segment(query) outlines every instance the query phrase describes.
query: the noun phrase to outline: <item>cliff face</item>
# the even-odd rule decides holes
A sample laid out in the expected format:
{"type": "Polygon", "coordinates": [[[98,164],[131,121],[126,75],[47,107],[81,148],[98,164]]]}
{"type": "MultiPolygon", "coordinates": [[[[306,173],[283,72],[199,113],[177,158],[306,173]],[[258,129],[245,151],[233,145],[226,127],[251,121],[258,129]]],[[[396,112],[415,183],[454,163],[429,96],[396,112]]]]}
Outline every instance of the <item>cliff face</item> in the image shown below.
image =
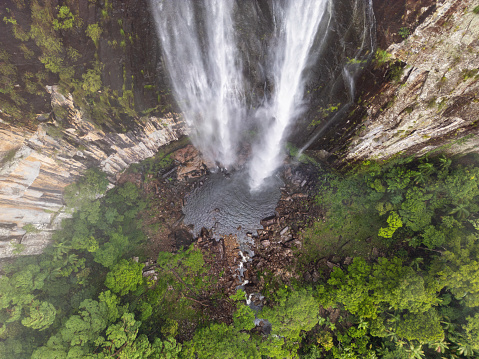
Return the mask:
{"type": "Polygon", "coordinates": [[[358,100],[349,115],[332,133],[342,139],[329,144],[317,144],[317,149],[321,148],[337,155],[331,158],[336,165],[342,165],[366,159],[386,159],[397,154],[409,154],[420,155],[435,150],[451,154],[463,153],[472,151],[479,152],[478,128],[479,108],[478,96],[479,84],[479,14],[472,12],[479,2],[472,0],[445,0],[423,7],[418,15],[429,14],[410,36],[407,36],[407,27],[403,31],[404,41],[389,46],[386,53],[382,51],[370,70],[365,73],[360,84],[362,88],[358,95],[358,100]]]}
{"type": "Polygon", "coordinates": [[[67,121],[62,121],[62,128],[51,124],[41,124],[35,132],[0,122],[0,209],[0,258],[8,257],[17,253],[24,254],[39,254],[49,242],[50,233],[68,213],[65,212],[62,195],[64,187],[73,182],[89,167],[98,166],[107,173],[112,183],[116,181],[116,175],[122,172],[129,164],[137,162],[154,155],[160,146],[176,140],[187,132],[181,120],[176,114],[170,114],[161,118],[155,117],[144,118],[134,129],[124,133],[106,133],[83,120],[82,112],[74,106],[72,99],[64,96],[57,92],[55,87],[50,87],[53,112],[61,109],[68,111],[67,121]]]}
{"type": "Polygon", "coordinates": [[[91,167],[99,167],[107,173],[111,182],[115,182],[116,176],[130,164],[152,156],[160,146],[175,140],[186,133],[181,118],[171,112],[173,102],[159,57],[160,51],[146,2],[137,0],[92,1],[69,2],[54,0],[32,0],[27,2],[7,0],[0,3],[0,145],[0,259],[17,254],[38,254],[47,245],[51,230],[67,215],[63,206],[63,189],[91,167]]]}

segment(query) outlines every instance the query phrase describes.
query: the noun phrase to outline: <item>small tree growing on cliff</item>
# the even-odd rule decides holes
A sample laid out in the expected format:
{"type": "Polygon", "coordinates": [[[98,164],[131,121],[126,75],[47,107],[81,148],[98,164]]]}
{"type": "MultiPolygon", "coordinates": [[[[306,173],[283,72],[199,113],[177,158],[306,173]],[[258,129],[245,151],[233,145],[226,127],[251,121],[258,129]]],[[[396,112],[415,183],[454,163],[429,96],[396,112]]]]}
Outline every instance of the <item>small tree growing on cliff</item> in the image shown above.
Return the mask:
{"type": "Polygon", "coordinates": [[[93,41],[96,47],[98,47],[98,41],[101,35],[102,31],[102,30],[98,24],[96,23],[94,24],[92,24],[88,25],[86,32],[87,36],[89,36],[93,41]]]}

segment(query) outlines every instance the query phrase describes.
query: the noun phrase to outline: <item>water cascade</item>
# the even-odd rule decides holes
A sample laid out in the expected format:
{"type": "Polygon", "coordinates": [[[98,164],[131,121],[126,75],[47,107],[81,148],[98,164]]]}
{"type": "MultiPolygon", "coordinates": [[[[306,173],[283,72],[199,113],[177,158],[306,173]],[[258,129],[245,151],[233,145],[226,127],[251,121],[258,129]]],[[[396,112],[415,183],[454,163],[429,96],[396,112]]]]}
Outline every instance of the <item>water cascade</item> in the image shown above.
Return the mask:
{"type": "Polygon", "coordinates": [[[232,16],[233,1],[225,1],[205,0],[201,2],[191,1],[162,1],[154,0],[151,7],[154,14],[166,65],[177,100],[187,123],[193,132],[192,137],[195,146],[201,150],[204,156],[226,168],[235,163],[239,136],[236,135],[245,116],[245,108],[242,70],[237,51],[232,16]]]}
{"type": "Polygon", "coordinates": [[[243,233],[257,229],[260,219],[273,214],[280,192],[281,180],[272,175],[283,163],[285,143],[292,140],[301,150],[309,146],[330,123],[347,111],[353,100],[357,75],[370,57],[374,48],[373,29],[374,23],[371,0],[261,0],[249,1],[215,0],[178,1],[168,0],[150,0],[150,7],[155,20],[163,56],[163,66],[169,74],[176,100],[190,128],[193,143],[211,163],[212,167],[232,169],[236,172],[230,177],[222,177],[221,173],[210,176],[203,187],[191,194],[184,209],[185,223],[194,224],[197,232],[204,226],[216,229],[218,234],[243,233]],[[337,108],[335,113],[317,118],[329,108],[337,108]]]}
{"type": "Polygon", "coordinates": [[[355,90],[356,80],[362,69],[364,64],[371,59],[373,54],[372,50],[376,47],[375,38],[373,34],[375,33],[375,21],[372,0],[368,0],[367,2],[362,4],[358,3],[359,0],[355,0],[351,17],[354,21],[350,21],[353,27],[357,21],[363,28],[357,41],[358,45],[353,54],[343,66],[342,71],[342,77],[345,86],[347,98],[347,102],[328,120],[326,124],[319,128],[301,148],[298,152],[299,157],[302,152],[310,147],[329,126],[330,123],[345,115],[355,100],[355,90]]]}
{"type": "Polygon", "coordinates": [[[305,84],[304,71],[311,62],[310,52],[315,40],[321,22],[325,21],[327,25],[319,35],[321,40],[325,40],[331,17],[329,0],[296,0],[283,3],[274,3],[273,12],[277,29],[275,37],[276,42],[270,55],[270,59],[273,70],[275,92],[272,97],[257,113],[258,121],[265,120],[268,125],[260,142],[255,145],[250,165],[250,181],[252,189],[256,189],[261,186],[265,178],[269,177],[281,163],[283,143],[285,132],[291,122],[302,114],[305,109],[303,96],[305,84]]]}

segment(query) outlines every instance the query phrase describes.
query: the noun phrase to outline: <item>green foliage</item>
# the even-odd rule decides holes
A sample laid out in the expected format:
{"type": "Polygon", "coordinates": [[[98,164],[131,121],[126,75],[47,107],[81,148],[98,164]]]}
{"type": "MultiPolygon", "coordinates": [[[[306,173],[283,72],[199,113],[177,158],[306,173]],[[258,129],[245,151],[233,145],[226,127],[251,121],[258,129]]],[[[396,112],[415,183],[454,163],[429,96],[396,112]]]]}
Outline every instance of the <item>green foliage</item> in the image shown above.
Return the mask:
{"type": "Polygon", "coordinates": [[[399,29],[398,34],[404,39],[405,39],[410,36],[410,29],[405,27],[403,27],[399,29]]]}
{"type": "Polygon", "coordinates": [[[386,50],[381,50],[383,49],[378,48],[375,53],[374,60],[376,64],[376,67],[380,67],[384,65],[385,64],[389,63],[391,56],[386,50]]]}
{"type": "Polygon", "coordinates": [[[431,309],[425,312],[414,314],[406,314],[403,319],[399,322],[397,330],[397,335],[411,341],[416,340],[423,343],[426,342],[436,342],[444,339],[444,332],[441,326],[439,317],[434,309],[431,309]]]}
{"type": "Polygon", "coordinates": [[[57,18],[53,19],[53,28],[56,30],[65,29],[69,29],[73,27],[74,22],[75,18],[73,14],[71,12],[68,6],[64,5],[65,6],[57,7],[58,11],[58,13],[57,18]]]}
{"type": "Polygon", "coordinates": [[[437,266],[437,274],[442,282],[450,289],[451,293],[459,299],[463,299],[466,305],[473,307],[479,306],[479,284],[476,279],[479,274],[479,240],[477,234],[470,234],[466,236],[458,234],[449,245],[450,249],[444,252],[443,256],[436,260],[437,266]]]}
{"type": "Polygon", "coordinates": [[[24,326],[39,330],[44,330],[51,326],[55,319],[56,313],[56,309],[51,303],[47,302],[41,302],[35,299],[30,306],[28,315],[21,321],[24,326]]]}
{"type": "Polygon", "coordinates": [[[177,334],[179,325],[177,321],[167,318],[164,325],[161,328],[161,333],[164,337],[169,338],[174,338],[177,334]]]}
{"type": "Polygon", "coordinates": [[[385,238],[392,238],[392,237],[394,233],[398,228],[402,227],[402,223],[401,219],[397,213],[393,211],[392,210],[387,220],[388,226],[387,228],[380,228],[379,231],[378,236],[385,238]]]}
{"type": "Polygon", "coordinates": [[[238,303],[236,312],[233,315],[234,326],[239,330],[252,330],[255,326],[254,322],[255,318],[254,313],[250,307],[244,304],[238,303]]]}
{"type": "Polygon", "coordinates": [[[465,330],[466,337],[469,345],[475,350],[479,350],[479,313],[475,313],[474,316],[468,316],[467,319],[467,323],[464,328],[465,330]]]}
{"type": "Polygon", "coordinates": [[[16,79],[17,67],[10,62],[10,55],[4,50],[0,48],[0,93],[5,94],[9,94],[14,90],[14,86],[16,79]]]}
{"type": "Polygon", "coordinates": [[[69,207],[80,207],[89,205],[97,196],[103,194],[106,190],[109,183],[104,173],[96,169],[89,169],[79,181],[66,187],[64,193],[64,197],[65,201],[69,207]]]}
{"type": "Polygon", "coordinates": [[[242,289],[238,289],[235,294],[230,296],[229,298],[235,301],[242,301],[246,299],[246,294],[244,290],[242,289]]]}
{"type": "Polygon", "coordinates": [[[319,300],[323,307],[327,307],[336,305],[341,302],[345,309],[352,313],[368,318],[376,318],[377,308],[369,294],[370,287],[368,279],[372,269],[363,259],[358,258],[349,266],[347,274],[337,267],[331,274],[331,278],[328,281],[329,286],[319,286],[318,290],[319,300]]]}
{"type": "Polygon", "coordinates": [[[479,6],[477,6],[471,11],[475,14],[479,14],[479,6]]]}
{"type": "Polygon", "coordinates": [[[397,258],[388,259],[384,258],[379,258],[378,263],[373,265],[373,272],[370,281],[371,287],[373,291],[371,294],[375,302],[383,304],[384,308],[399,310],[407,310],[413,313],[423,312],[429,309],[433,305],[437,303],[437,292],[429,286],[427,280],[422,277],[420,272],[414,271],[411,267],[403,265],[401,260],[397,258]]]}
{"type": "Polygon", "coordinates": [[[128,237],[124,235],[120,232],[115,232],[110,235],[110,240],[103,245],[102,247],[97,249],[94,254],[94,261],[108,268],[113,266],[118,260],[125,251],[129,243],[128,237]]]}
{"type": "Polygon", "coordinates": [[[311,292],[306,289],[301,290],[289,292],[287,291],[281,291],[277,296],[278,304],[273,307],[264,307],[262,311],[262,317],[268,320],[272,325],[272,333],[288,338],[295,339],[299,338],[301,330],[307,331],[311,330],[318,322],[318,305],[311,292]]]}
{"type": "Polygon", "coordinates": [[[145,264],[138,263],[133,261],[129,261],[122,259],[116,264],[106,276],[105,285],[109,288],[114,292],[122,296],[132,291],[135,291],[138,287],[144,283],[144,279],[142,275],[142,270],[145,264]]]}
{"type": "Polygon", "coordinates": [[[101,76],[101,71],[99,62],[96,62],[94,67],[93,69],[89,69],[86,73],[82,75],[83,80],[82,87],[87,93],[92,94],[97,92],[101,89],[102,85],[101,76]]]}
{"type": "Polygon", "coordinates": [[[106,304],[91,299],[87,299],[80,304],[80,310],[78,315],[74,315],[69,318],[60,332],[62,340],[72,346],[81,345],[84,343],[95,340],[100,333],[108,326],[108,309],[106,304]]]}
{"type": "Polygon", "coordinates": [[[256,346],[249,343],[250,335],[245,333],[239,332],[232,327],[225,324],[212,324],[211,326],[197,330],[192,341],[189,346],[186,358],[193,358],[207,358],[217,359],[226,358],[231,359],[252,358],[261,358],[256,346]]]}
{"type": "Polygon", "coordinates": [[[467,79],[477,77],[476,75],[478,74],[479,70],[479,69],[464,69],[461,71],[461,75],[464,81],[469,80],[467,79]]]}
{"type": "Polygon", "coordinates": [[[98,46],[98,41],[100,38],[102,31],[103,31],[99,25],[100,24],[94,23],[96,24],[89,24],[86,31],[87,36],[89,36],[92,40],[94,43],[97,48],[98,46]]]}
{"type": "Polygon", "coordinates": [[[404,71],[404,67],[399,63],[392,63],[390,66],[388,74],[388,76],[387,76],[389,80],[395,83],[398,83],[400,80],[402,76],[404,71]]]}

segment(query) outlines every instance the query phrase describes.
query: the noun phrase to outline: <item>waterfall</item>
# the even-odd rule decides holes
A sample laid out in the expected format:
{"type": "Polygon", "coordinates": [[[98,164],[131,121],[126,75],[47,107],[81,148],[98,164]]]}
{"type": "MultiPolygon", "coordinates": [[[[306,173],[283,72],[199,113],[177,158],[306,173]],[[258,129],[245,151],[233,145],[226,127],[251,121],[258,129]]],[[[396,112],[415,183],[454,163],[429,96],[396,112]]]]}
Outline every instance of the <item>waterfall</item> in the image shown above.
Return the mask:
{"type": "Polygon", "coordinates": [[[359,45],[353,55],[342,68],[342,77],[347,93],[348,100],[328,121],[324,126],[320,127],[308,141],[302,146],[297,155],[298,157],[315,142],[318,138],[329,126],[329,124],[335,121],[342,116],[344,116],[354,102],[356,78],[363,69],[363,64],[368,62],[373,57],[373,51],[376,46],[375,35],[375,16],[374,16],[372,0],[368,0],[364,2],[360,0],[355,0],[352,7],[351,24],[353,24],[357,21],[363,25],[359,41],[359,45]]]}
{"type": "MultiPolygon", "coordinates": [[[[205,157],[218,166],[228,167],[237,165],[239,150],[245,139],[245,133],[255,133],[251,138],[249,160],[245,167],[249,175],[249,185],[252,190],[260,189],[266,178],[270,177],[281,164],[283,159],[283,149],[291,128],[300,120],[304,121],[309,99],[306,89],[312,72],[322,83],[321,87],[331,86],[330,97],[336,92],[346,93],[348,105],[354,98],[355,80],[365,53],[373,53],[367,42],[371,37],[366,28],[367,13],[372,8],[370,0],[338,0],[334,5],[348,10],[338,26],[338,15],[333,13],[333,0],[272,0],[269,5],[229,0],[150,0],[150,6],[152,10],[161,44],[164,64],[169,74],[176,99],[191,130],[192,141],[205,157]],[[253,17],[268,11],[267,17],[271,28],[263,34],[250,24],[261,21],[253,17]],[[263,78],[262,94],[256,94],[258,84],[252,84],[251,73],[263,78]],[[262,43],[260,51],[250,49],[246,44],[262,43]],[[353,29],[364,25],[361,36],[358,40],[353,29]],[[331,44],[330,36],[340,40],[336,43],[331,44]],[[242,22],[248,16],[246,29],[242,22]],[[262,11],[252,11],[256,5],[262,11]],[[348,39],[339,38],[344,34],[348,35],[348,39]],[[252,58],[259,63],[250,64],[252,58]],[[339,86],[339,77],[344,85],[339,86]],[[335,53],[331,46],[338,48],[335,53]]],[[[324,126],[313,137],[317,139],[324,126]]],[[[344,104],[338,113],[345,113],[344,104]]]]}
{"type": "Polygon", "coordinates": [[[152,0],[151,5],[161,43],[165,61],[177,101],[184,115],[186,122],[191,129],[193,142],[206,158],[226,168],[235,163],[239,136],[237,134],[245,115],[245,109],[242,70],[237,52],[233,21],[231,17],[233,2],[220,0],[186,1],[172,1],[152,0]]]}
{"type": "Polygon", "coordinates": [[[305,83],[304,71],[310,62],[310,52],[315,40],[318,28],[323,19],[329,22],[328,9],[329,0],[297,0],[286,2],[282,4],[274,3],[274,16],[277,27],[277,43],[274,47],[271,55],[273,70],[275,91],[271,101],[258,111],[263,121],[267,121],[268,125],[264,129],[261,141],[254,146],[250,167],[250,182],[252,190],[259,188],[265,179],[271,175],[280,164],[282,160],[281,154],[286,130],[293,120],[302,114],[305,108],[303,98],[305,83]]]}

